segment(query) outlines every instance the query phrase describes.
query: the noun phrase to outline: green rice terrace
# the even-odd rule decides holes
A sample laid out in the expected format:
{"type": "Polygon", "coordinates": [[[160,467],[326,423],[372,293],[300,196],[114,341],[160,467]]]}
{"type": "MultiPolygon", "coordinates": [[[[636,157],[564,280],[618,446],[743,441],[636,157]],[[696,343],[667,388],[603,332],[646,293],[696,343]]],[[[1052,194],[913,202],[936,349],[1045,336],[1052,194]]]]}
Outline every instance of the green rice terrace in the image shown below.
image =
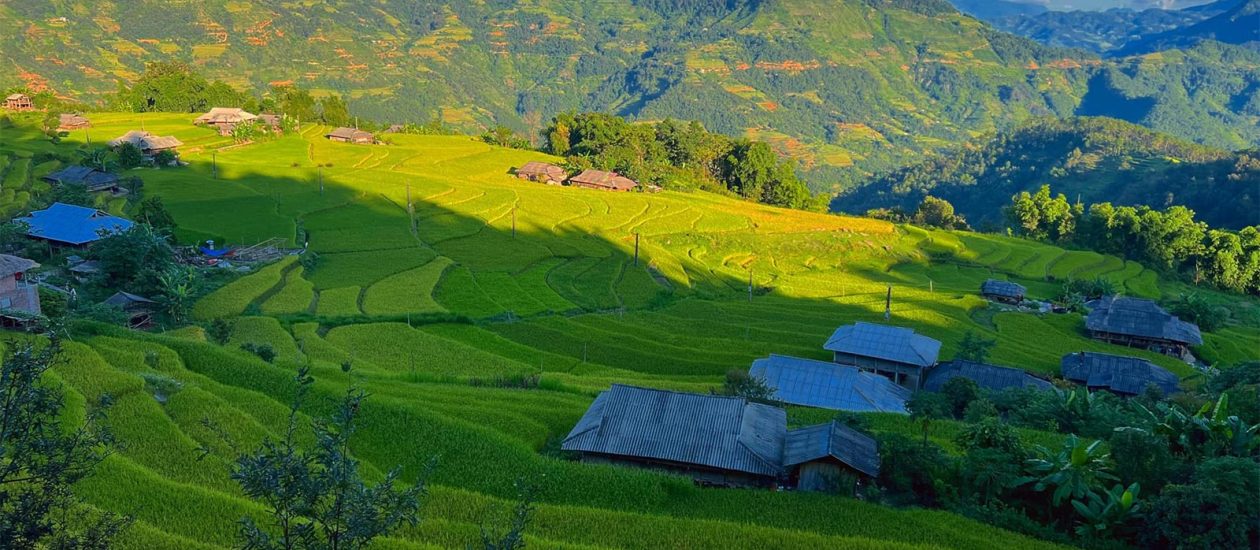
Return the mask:
{"type": "MultiPolygon", "coordinates": [[[[979,284],[991,276],[1019,281],[1033,297],[1051,296],[1066,278],[1108,277],[1129,295],[1158,299],[1188,290],[1131,261],[994,235],[921,229],[873,220],[777,209],[701,192],[613,193],[525,182],[510,170],[530,160],[553,160],[540,153],[492,147],[469,137],[389,134],[381,145],[335,144],[322,137],[330,128],[306,125],[298,134],[241,146],[191,122],[192,115],[94,113],[92,129],[75,131],[56,146],[41,136],[34,117],[0,130],[0,214],[17,215],[40,190],[39,176],[76,157],[73,149],[139,128],[180,138],[184,168],[131,170],[174,216],[181,245],[212,239],[221,246],[247,246],[277,237],[294,250],[307,246],[319,256],[312,268],[292,255],[231,280],[199,300],[191,311],[196,321],[231,320],[229,343],[216,345],[199,326],[141,332],[97,325],[64,344],[66,361],[54,368],[76,416],[103,393],[114,398],[107,422],[117,440],[114,453],[76,489],[90,506],[136,517],[120,541],[128,548],[216,548],[232,546],[240,517],[265,515],[229,476],[236,455],[284,431],[297,365],[309,365],[317,383],[302,413],[325,417],[352,381],[370,393],[351,447],[372,480],[399,464],[404,479],[414,478],[437,456],[420,522],[376,543],[388,548],[462,548],[479,540],[480,524],[509,514],[518,477],[540,480],[539,507],[526,535],[536,548],[993,548],[1035,548],[1052,545],[946,512],[895,508],[825,494],[701,488],[681,476],[566,460],[557,445],[600,392],[613,383],[708,393],[727,373],[772,353],[827,360],[822,344],[837,326],[855,321],[884,322],[885,295],[891,285],[891,321],[943,342],[942,358],[950,358],[967,330],[996,340],[989,361],[1057,375],[1060,356],[1085,349],[1143,356],[1195,384],[1201,375],[1178,359],[1089,340],[1080,314],[1038,315],[995,308],[979,296],[979,284]],[[278,353],[270,364],[239,346],[266,343],[278,353]]],[[[1260,358],[1260,306],[1253,299],[1199,291],[1234,310],[1234,322],[1205,336],[1196,356],[1221,366],[1260,358]]],[[[918,435],[921,428],[903,415],[873,415],[873,429],[918,435]]],[[[1023,429],[1030,442],[1062,436],[1023,429]]],[[[102,206],[123,215],[123,199],[102,206]]]]}

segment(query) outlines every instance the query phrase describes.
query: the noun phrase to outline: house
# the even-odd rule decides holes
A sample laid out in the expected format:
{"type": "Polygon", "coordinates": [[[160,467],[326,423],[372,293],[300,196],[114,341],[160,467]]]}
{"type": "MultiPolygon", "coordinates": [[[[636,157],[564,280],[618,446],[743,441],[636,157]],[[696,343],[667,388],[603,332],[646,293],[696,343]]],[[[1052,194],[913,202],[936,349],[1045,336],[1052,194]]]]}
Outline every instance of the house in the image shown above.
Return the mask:
{"type": "Polygon", "coordinates": [[[941,345],[940,341],[915,333],[913,329],[861,322],[839,327],[827,341],[823,348],[833,352],[833,362],[843,365],[850,365],[888,377],[899,384],[912,389],[919,389],[926,370],[936,365],[941,345]]]}
{"type": "Polygon", "coordinates": [[[123,311],[128,317],[130,326],[135,329],[149,324],[153,314],[157,309],[157,303],[145,297],[125,292],[119,291],[105,300],[104,305],[115,307],[123,311]]]}
{"type": "Polygon", "coordinates": [[[847,471],[860,478],[878,476],[879,460],[875,441],[842,425],[834,423],[788,431],[786,410],[736,397],[694,394],[617,385],[600,394],[562,443],[562,450],[579,453],[584,462],[623,465],[655,469],[691,477],[699,485],[723,486],[776,487],[782,482],[799,483],[804,490],[827,490],[847,471]]]}
{"type": "Polygon", "coordinates": [[[81,260],[77,262],[71,262],[68,270],[75,279],[81,282],[89,279],[97,275],[101,272],[101,266],[99,261],[95,260],[81,260]]]}
{"type": "Polygon", "coordinates": [[[840,486],[846,478],[861,480],[878,478],[880,468],[880,460],[877,443],[874,439],[839,422],[833,422],[789,431],[786,436],[783,454],[783,465],[785,469],[787,484],[806,491],[851,492],[851,487],[840,486]]]}
{"type": "Polygon", "coordinates": [[[133,225],[131,221],[111,215],[97,209],[61,203],[55,203],[46,209],[32,212],[30,216],[17,219],[28,226],[27,235],[33,238],[42,239],[61,246],[80,246],[94,242],[111,233],[125,231],[133,225]]]}
{"type": "Polygon", "coordinates": [[[271,114],[258,114],[257,119],[263,126],[266,130],[277,134],[283,132],[282,119],[279,115],[271,114]]]}
{"type": "Polygon", "coordinates": [[[60,131],[68,131],[92,127],[90,121],[85,117],[79,114],[63,113],[59,115],[59,125],[57,129],[60,131]]]}
{"type": "Polygon", "coordinates": [[[978,387],[994,391],[1001,391],[1013,388],[1031,388],[1041,390],[1050,390],[1054,387],[1049,381],[1036,377],[1020,369],[961,360],[955,360],[942,363],[928,371],[922,389],[928,391],[939,392],[949,380],[958,377],[969,379],[976,383],[978,387]]]}
{"type": "Polygon", "coordinates": [[[353,128],[339,127],[324,136],[332,141],[361,144],[372,144],[376,142],[373,133],[353,128]]]}
{"type": "Polygon", "coordinates": [[[1008,281],[993,279],[988,279],[981,286],[981,293],[986,299],[999,302],[1015,305],[1019,304],[1025,299],[1026,289],[1024,286],[1008,281]]]}
{"type": "Polygon", "coordinates": [[[385,131],[385,133],[401,133],[405,130],[405,126],[402,124],[391,124],[385,131]]]}
{"type": "Polygon", "coordinates": [[[580,453],[583,462],[628,465],[657,469],[690,476],[698,483],[725,486],[774,486],[781,472],[782,451],[786,429],[786,412],[781,408],[750,402],[744,398],[693,394],[642,388],[615,384],[599,395],[562,443],[562,450],[580,453]]]}
{"type": "Polygon", "coordinates": [[[240,108],[232,108],[214,107],[208,112],[198,117],[194,120],[194,124],[199,125],[208,125],[216,128],[220,135],[229,135],[236,125],[253,121],[259,117],[240,108]]]}
{"type": "Polygon", "coordinates": [[[6,109],[19,111],[32,110],[34,107],[32,99],[28,95],[21,93],[15,93],[6,97],[4,105],[6,109]]]}
{"type": "Polygon", "coordinates": [[[1184,357],[1189,347],[1203,344],[1199,326],[1182,320],[1168,313],[1150,300],[1118,296],[1107,296],[1098,301],[1086,318],[1086,328],[1092,338],[1115,344],[1146,349],[1180,357],[1184,357]]]}
{"type": "Polygon", "coordinates": [[[879,375],[863,371],[856,367],[779,355],[772,355],[753,362],[749,372],[750,377],[760,379],[775,392],[771,399],[795,405],[854,412],[883,412],[906,413],[905,403],[911,396],[912,392],[879,375]]]}
{"type": "Polygon", "coordinates": [[[116,174],[102,171],[90,167],[80,166],[68,166],[40,178],[55,185],[82,185],[90,192],[96,192],[105,191],[118,192],[120,179],[116,174]]]}
{"type": "Polygon", "coordinates": [[[24,326],[34,319],[42,315],[37,286],[28,281],[26,273],[40,265],[29,259],[0,253],[0,326],[24,326]]]}
{"type": "Polygon", "coordinates": [[[573,186],[595,189],[615,191],[630,191],[636,188],[639,184],[635,181],[613,172],[588,169],[569,179],[569,184],[573,186]]]}
{"type": "Polygon", "coordinates": [[[139,149],[144,156],[151,157],[162,151],[172,150],[184,144],[174,136],[157,136],[145,131],[133,130],[107,143],[111,147],[118,147],[126,143],[130,143],[139,149]]]}
{"type": "Polygon", "coordinates": [[[535,161],[530,161],[516,169],[516,176],[521,179],[557,185],[562,184],[568,176],[567,172],[561,167],[552,164],[535,161]]]}
{"type": "Polygon", "coordinates": [[[1061,362],[1061,372],[1064,378],[1092,389],[1103,389],[1117,394],[1130,396],[1140,394],[1150,385],[1156,386],[1166,395],[1179,392],[1179,378],[1174,374],[1146,360],[1140,358],[1082,351],[1064,356],[1061,362]]]}

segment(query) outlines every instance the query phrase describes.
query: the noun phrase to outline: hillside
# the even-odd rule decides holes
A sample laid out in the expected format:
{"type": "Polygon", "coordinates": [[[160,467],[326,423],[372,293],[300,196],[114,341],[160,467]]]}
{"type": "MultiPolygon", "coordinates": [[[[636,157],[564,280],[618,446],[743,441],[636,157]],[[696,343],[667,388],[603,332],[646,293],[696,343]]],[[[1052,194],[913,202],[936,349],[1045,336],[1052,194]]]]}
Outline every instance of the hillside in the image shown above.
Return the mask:
{"type": "Polygon", "coordinates": [[[723,3],[646,1],[597,3],[555,0],[513,8],[500,3],[436,2],[320,3],[318,8],[294,11],[281,1],[174,3],[140,0],[90,5],[77,2],[25,2],[0,5],[0,46],[6,53],[0,66],[0,87],[23,86],[90,101],[100,100],[155,60],[184,60],[213,77],[257,92],[276,84],[297,84],[323,94],[346,93],[356,114],[385,121],[441,119],[466,130],[499,121],[532,134],[556,113],[568,110],[605,111],[649,121],[669,117],[700,120],[711,130],[769,141],[799,160],[815,187],[829,189],[862,181],[867,174],[903,165],[912,158],[1038,115],[1064,116],[1082,112],[1125,118],[1215,146],[1238,148],[1260,144],[1260,130],[1244,109],[1260,78],[1253,57],[1220,50],[1103,62],[1081,52],[1049,48],[996,31],[939,0],[748,0],[723,3]],[[1178,71],[1159,65],[1162,61],[1195,73],[1193,93],[1178,71]],[[1138,80],[1120,78],[1137,70],[1138,80]]]}
{"type": "Polygon", "coordinates": [[[1149,52],[1170,48],[1183,48],[1205,40],[1212,40],[1229,44],[1250,45],[1254,48],[1260,40],[1260,25],[1256,24],[1260,16],[1260,0],[1245,0],[1221,12],[1194,24],[1157,33],[1150,33],[1118,50],[1118,54],[1124,55],[1149,52]]]}
{"type": "MultiPolygon", "coordinates": [[[[980,282],[995,275],[1027,284],[1032,296],[1050,296],[1064,278],[1106,277],[1132,295],[1168,299],[1188,289],[1130,261],[999,236],[918,229],[873,220],[777,209],[704,193],[612,193],[529,183],[509,176],[510,169],[544,154],[493,147],[464,136],[391,135],[389,145],[331,144],[317,125],[275,140],[236,146],[181,114],[97,113],[90,131],[94,141],[139,126],[183,140],[187,168],[131,170],[171,210],[185,244],[211,237],[225,247],[305,234],[319,259],[312,267],[290,257],[242,276],[200,300],[192,310],[197,320],[228,319],[233,329],[226,345],[213,344],[200,326],[144,334],[100,325],[82,325],[55,372],[77,405],[109,393],[114,403],[108,421],[118,441],[113,455],[77,489],[92,507],[135,515],[138,523],[125,533],[124,548],[222,548],[232,544],[238,518],[263,515],[228,476],[237,447],[250,447],[283,431],[295,366],[310,365],[317,380],[302,419],[325,414],[351,381],[370,392],[352,449],[372,478],[400,463],[404,479],[414,479],[430,456],[440,456],[420,524],[384,541],[388,547],[464,548],[478,540],[479,527],[511,506],[513,481],[521,476],[542,481],[537,514],[528,531],[531,548],[714,548],[1050,548],[1048,544],[945,512],[884,506],[847,498],[797,492],[702,489],[679,476],[565,460],[554,448],[600,391],[613,382],[701,392],[720,384],[724,373],[773,352],[825,359],[821,344],[837,325],[857,320],[883,322],[886,289],[893,287],[891,321],[944,341],[943,357],[953,356],[968,330],[996,340],[991,360],[1042,373],[1056,372],[1061,355],[1083,349],[1141,355],[1192,381],[1196,371],[1173,358],[1087,340],[1080,315],[1042,315],[990,309],[976,293],[980,282]],[[279,354],[273,365],[239,348],[266,342],[279,354]],[[635,235],[642,238],[641,256],[634,261],[635,235]]],[[[1257,358],[1260,308],[1253,299],[1201,292],[1233,310],[1235,323],[1205,335],[1199,354],[1223,365],[1257,358]]],[[[71,159],[88,134],[77,130],[56,146],[40,136],[30,115],[0,141],[0,155],[20,166],[38,158],[44,170],[71,159]]],[[[876,417],[875,431],[920,437],[921,427],[904,416],[876,417]]],[[[934,439],[949,444],[948,422],[933,422],[934,439]]],[[[1032,440],[1058,442],[1057,434],[1030,431],[1032,440]]]]}
{"type": "Polygon", "coordinates": [[[1177,140],[1134,125],[1108,119],[1077,118],[1064,121],[1045,119],[1026,124],[1009,133],[1002,133],[982,145],[938,156],[894,173],[837,198],[833,206],[846,212],[863,212],[871,208],[899,207],[911,212],[927,194],[950,201],[975,226],[995,226],[1001,222],[1001,209],[1009,204],[1012,195],[1050,184],[1054,190],[1086,204],[1108,201],[1118,205],[1187,206],[1209,225],[1234,228],[1260,223],[1256,213],[1260,207],[1260,156],[1255,151],[1232,153],[1177,140]]]}
{"type": "Polygon", "coordinates": [[[977,17],[990,23],[999,29],[1032,39],[1044,44],[1060,47],[1078,48],[1101,54],[1112,54],[1130,45],[1144,42],[1151,36],[1188,27],[1218,15],[1242,3],[1241,0],[1222,0],[1209,4],[1183,9],[1114,9],[1103,11],[1080,11],[996,13],[972,12],[977,17]]]}

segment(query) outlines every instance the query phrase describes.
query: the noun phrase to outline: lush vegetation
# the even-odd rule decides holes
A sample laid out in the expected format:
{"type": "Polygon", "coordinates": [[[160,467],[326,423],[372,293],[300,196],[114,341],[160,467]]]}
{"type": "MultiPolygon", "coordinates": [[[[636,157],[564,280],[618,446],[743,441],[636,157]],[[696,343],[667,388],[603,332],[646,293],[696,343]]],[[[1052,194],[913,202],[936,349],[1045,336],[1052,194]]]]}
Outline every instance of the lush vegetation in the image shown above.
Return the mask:
{"type": "MultiPolygon", "coordinates": [[[[511,176],[511,168],[532,160],[563,162],[544,153],[493,146],[473,137],[402,133],[384,145],[348,145],[324,140],[328,127],[303,123],[300,131],[244,145],[191,123],[187,114],[93,113],[92,141],[139,126],[180,138],[187,167],[173,169],[132,168],[147,197],[160,197],[178,245],[213,238],[219,246],[241,246],[277,237],[308,252],[242,273],[202,268],[206,293],[179,329],[142,333],[71,315],[72,339],[62,342],[63,361],[51,370],[73,408],[110,396],[111,454],[73,488],[84,506],[134,518],[117,542],[123,548],[214,548],[240,544],[239,521],[270,526],[274,510],[263,494],[233,478],[242,455],[272,457],[297,418],[292,456],[314,457],[330,433],[304,429],[315,419],[335,418],[350,386],[365,390],[347,445],[359,471],[345,486],[372,490],[397,466],[396,489],[426,481],[418,521],[379,539],[383,545],[464,548],[520,516],[519,481],[536,484],[525,539],[531,546],[796,548],[918,546],[1035,548],[1080,539],[1072,511],[1055,511],[1059,535],[1027,529],[1041,511],[1015,508],[1003,516],[908,508],[902,480],[882,480],[872,503],[836,495],[700,488],[684,478],[647,471],[576,463],[555,449],[598,393],[613,382],[700,392],[722,388],[727,373],[771,352],[826,359],[821,344],[838,324],[860,320],[883,322],[886,290],[893,286],[892,321],[942,340],[944,357],[984,353],[990,361],[1053,375],[1063,354],[1083,350],[1140,355],[1186,378],[1186,387],[1214,384],[1260,356],[1260,308],[1252,298],[1195,287],[1115,256],[1075,251],[1025,239],[919,227],[772,207],[708,192],[610,193],[524,182],[511,176]],[[1107,279],[1127,293],[1171,302],[1191,292],[1229,314],[1195,352],[1222,373],[1214,378],[1175,359],[1088,340],[1078,314],[1047,315],[992,309],[977,295],[980,282],[995,275],[1021,282],[1033,297],[1052,297],[1064,279],[1107,279]],[[294,384],[298,368],[308,368],[314,382],[294,384]]],[[[19,115],[0,146],[4,158],[73,160],[86,145],[88,131],[73,131],[55,143],[38,131],[38,115],[19,115]]],[[[1188,514],[1216,477],[1206,472],[1166,478],[1192,495],[1158,506],[1162,515],[1188,514]]],[[[902,415],[870,415],[870,430],[889,442],[899,433],[921,449],[922,424],[902,415]]],[[[1060,447],[1064,431],[1101,439],[1098,432],[1028,423],[1016,430],[1023,446],[1060,447]]],[[[939,419],[927,436],[953,454],[960,421],[939,419]]],[[[1230,414],[1244,414],[1244,398],[1231,396],[1230,414]]],[[[153,242],[128,236],[123,242],[151,251],[153,242]]],[[[134,215],[142,206],[122,202],[119,211],[134,215]]],[[[1138,501],[1158,493],[1143,484],[1138,501]]],[[[151,204],[149,220],[165,218],[151,204]]],[[[149,284],[134,275],[121,284],[149,284]]]]}

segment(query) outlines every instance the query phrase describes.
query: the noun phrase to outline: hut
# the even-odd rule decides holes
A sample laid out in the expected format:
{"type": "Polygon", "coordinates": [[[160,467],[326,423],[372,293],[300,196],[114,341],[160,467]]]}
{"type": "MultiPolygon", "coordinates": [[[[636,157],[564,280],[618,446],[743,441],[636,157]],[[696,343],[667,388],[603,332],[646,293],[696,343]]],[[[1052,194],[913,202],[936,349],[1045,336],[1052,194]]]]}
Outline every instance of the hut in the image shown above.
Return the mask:
{"type": "Polygon", "coordinates": [[[1179,378],[1174,374],[1146,360],[1134,357],[1081,351],[1063,356],[1061,363],[1061,372],[1064,378],[1087,387],[1092,390],[1099,389],[1106,390],[1119,395],[1130,396],[1141,394],[1148,386],[1156,386],[1166,395],[1179,392],[1179,378]]]}
{"type": "Polygon", "coordinates": [[[227,135],[231,134],[236,125],[251,122],[257,119],[257,115],[247,112],[240,108],[234,108],[214,107],[208,112],[199,116],[194,120],[194,124],[210,126],[216,128],[220,135],[227,135]]]}
{"type": "Polygon", "coordinates": [[[58,131],[70,131],[92,127],[90,121],[85,117],[79,114],[63,113],[59,115],[59,122],[58,131]]]}
{"type": "Polygon", "coordinates": [[[771,399],[794,405],[855,412],[881,412],[906,413],[905,405],[912,392],[879,375],[863,371],[856,367],[827,362],[777,355],[772,355],[753,362],[749,372],[750,377],[760,379],[775,392],[771,399]]]}
{"type": "Polygon", "coordinates": [[[115,307],[121,310],[128,316],[129,324],[132,328],[138,328],[146,326],[151,322],[153,313],[157,310],[158,303],[145,297],[122,291],[118,291],[103,302],[104,305],[115,307]]]}
{"type": "Polygon", "coordinates": [[[537,182],[541,182],[554,185],[561,185],[568,176],[567,172],[561,167],[552,164],[534,161],[530,161],[516,169],[515,175],[519,178],[537,182]]]}
{"type": "Polygon", "coordinates": [[[119,147],[124,144],[129,143],[138,148],[145,157],[150,159],[159,152],[169,150],[173,151],[184,143],[172,136],[156,136],[146,131],[133,130],[107,143],[111,147],[119,147]]]}
{"type": "Polygon", "coordinates": [[[90,192],[100,192],[105,191],[118,192],[120,179],[116,174],[106,172],[89,167],[79,166],[68,166],[40,178],[55,185],[79,185],[84,187],[90,192]]]}
{"type": "Polygon", "coordinates": [[[23,111],[32,110],[34,107],[32,99],[28,95],[21,93],[15,93],[6,97],[5,100],[4,107],[9,110],[23,111]]]}
{"type": "Polygon", "coordinates": [[[340,127],[333,130],[325,136],[328,140],[346,143],[367,144],[372,144],[376,142],[373,133],[353,128],[340,127]]]}
{"type": "Polygon", "coordinates": [[[913,329],[861,322],[837,328],[823,348],[833,352],[833,362],[843,365],[848,365],[888,377],[900,385],[914,389],[920,388],[926,370],[936,365],[941,345],[940,341],[915,333],[913,329]]]}
{"type": "Polygon", "coordinates": [[[111,215],[96,209],[62,203],[55,203],[46,209],[32,212],[29,216],[17,219],[27,225],[27,236],[34,238],[41,239],[60,246],[76,247],[86,245],[101,239],[106,235],[127,230],[133,225],[131,221],[111,215]]]}
{"type": "Polygon", "coordinates": [[[399,124],[395,123],[388,126],[384,133],[400,133],[404,132],[405,128],[404,124],[399,124]]]}
{"type": "Polygon", "coordinates": [[[0,254],[0,326],[11,327],[25,326],[42,315],[37,286],[29,282],[26,273],[40,265],[36,261],[12,255],[0,254]]]}
{"type": "Polygon", "coordinates": [[[1184,358],[1189,347],[1203,344],[1199,327],[1168,313],[1152,301],[1130,297],[1108,296],[1096,302],[1086,319],[1086,328],[1092,338],[1115,344],[1146,349],[1184,358]]]}
{"type": "Polygon", "coordinates": [[[928,371],[922,389],[928,391],[939,392],[949,380],[958,377],[969,379],[976,383],[978,387],[994,391],[1001,391],[1014,388],[1031,388],[1041,390],[1050,390],[1054,387],[1049,381],[1036,377],[1020,369],[987,364],[963,360],[955,360],[942,363],[928,371]]]}
{"type": "Polygon", "coordinates": [[[256,120],[262,124],[264,129],[272,133],[282,133],[283,129],[281,116],[273,114],[259,114],[256,120]]]}
{"type": "Polygon", "coordinates": [[[781,408],[750,402],[743,398],[683,393],[613,384],[610,389],[600,394],[562,443],[562,450],[579,453],[584,462],[626,465],[656,469],[689,476],[698,484],[721,486],[751,486],[774,487],[781,472],[782,453],[786,428],[786,412],[781,408]]]}
{"type": "Polygon", "coordinates": [[[852,487],[843,481],[849,479],[861,482],[879,477],[880,461],[877,443],[874,439],[839,422],[833,421],[829,423],[789,431],[786,435],[782,460],[788,484],[805,491],[852,492],[852,487]]]}
{"type": "Polygon", "coordinates": [[[1024,300],[1027,289],[1023,286],[1013,282],[994,279],[988,279],[981,286],[981,293],[988,300],[1015,305],[1019,304],[1024,300]]]}
{"type": "Polygon", "coordinates": [[[595,189],[614,191],[630,191],[636,188],[639,184],[633,180],[620,175],[615,172],[587,169],[569,179],[569,184],[573,186],[595,189]]]}

